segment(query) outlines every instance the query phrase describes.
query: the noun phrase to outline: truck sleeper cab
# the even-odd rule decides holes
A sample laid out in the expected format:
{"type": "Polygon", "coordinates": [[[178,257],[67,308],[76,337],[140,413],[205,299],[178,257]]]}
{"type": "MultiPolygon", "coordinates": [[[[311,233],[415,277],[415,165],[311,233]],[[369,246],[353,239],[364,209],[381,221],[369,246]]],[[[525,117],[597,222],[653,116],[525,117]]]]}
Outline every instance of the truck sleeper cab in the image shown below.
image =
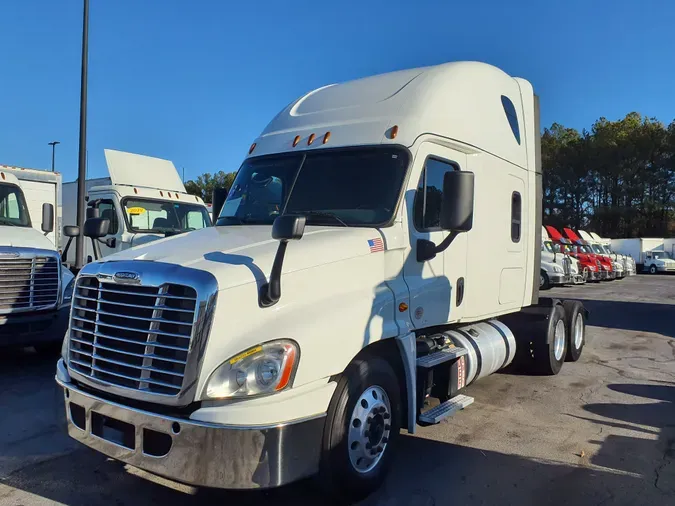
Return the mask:
{"type": "Polygon", "coordinates": [[[165,477],[195,485],[228,488],[266,488],[316,475],[328,492],[354,498],[369,494],[384,479],[402,428],[414,433],[418,424],[434,424],[474,402],[464,387],[514,362],[543,374],[557,374],[565,360],[578,361],[584,345],[587,313],[579,302],[539,298],[541,227],[541,177],[537,99],[530,84],[485,63],[461,62],[386,74],[322,88],[302,96],[278,114],[253,143],[213,227],[139,246],[85,266],[78,276],[69,331],[56,377],[63,389],[69,435],[104,454],[165,477]]]}

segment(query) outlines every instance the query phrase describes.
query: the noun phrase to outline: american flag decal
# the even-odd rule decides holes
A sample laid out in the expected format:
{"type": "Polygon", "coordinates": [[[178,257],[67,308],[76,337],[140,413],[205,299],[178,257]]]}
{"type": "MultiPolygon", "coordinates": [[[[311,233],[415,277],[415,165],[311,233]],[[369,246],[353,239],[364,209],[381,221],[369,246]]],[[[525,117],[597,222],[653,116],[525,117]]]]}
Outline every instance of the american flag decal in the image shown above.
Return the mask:
{"type": "Polygon", "coordinates": [[[384,251],[384,247],[383,242],[381,238],[378,238],[374,239],[368,240],[368,244],[370,249],[370,252],[373,253],[384,251]]]}

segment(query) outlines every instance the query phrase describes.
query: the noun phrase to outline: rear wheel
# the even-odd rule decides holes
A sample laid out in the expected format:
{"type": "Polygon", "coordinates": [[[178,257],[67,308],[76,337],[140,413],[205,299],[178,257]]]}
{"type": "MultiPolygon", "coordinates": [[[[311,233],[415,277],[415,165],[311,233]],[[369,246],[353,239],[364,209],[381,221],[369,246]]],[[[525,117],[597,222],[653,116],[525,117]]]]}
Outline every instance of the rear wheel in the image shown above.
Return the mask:
{"type": "Polygon", "coordinates": [[[544,375],[555,375],[559,373],[561,369],[566,356],[567,344],[565,318],[565,312],[562,306],[558,305],[553,308],[549,318],[549,322],[546,339],[542,339],[534,343],[533,350],[533,354],[535,371],[544,375]]]}
{"type": "Polygon", "coordinates": [[[357,500],[366,496],[379,487],[391,464],[399,435],[402,411],[400,390],[396,376],[390,364],[384,358],[370,357],[355,360],[347,369],[340,380],[329,406],[324,434],[319,478],[321,486],[329,492],[349,500],[357,500]]]}
{"type": "Polygon", "coordinates": [[[585,342],[585,312],[581,303],[577,301],[564,301],[563,306],[565,310],[565,319],[567,334],[567,351],[565,360],[573,362],[577,361],[581,356],[585,342]]]}

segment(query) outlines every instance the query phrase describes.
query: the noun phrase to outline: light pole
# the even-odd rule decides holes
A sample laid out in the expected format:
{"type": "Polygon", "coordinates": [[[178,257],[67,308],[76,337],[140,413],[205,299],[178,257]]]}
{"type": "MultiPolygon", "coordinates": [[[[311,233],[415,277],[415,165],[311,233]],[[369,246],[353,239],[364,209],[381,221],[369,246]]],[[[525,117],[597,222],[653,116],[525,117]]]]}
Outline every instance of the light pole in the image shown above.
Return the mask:
{"type": "Polygon", "coordinates": [[[75,266],[77,270],[81,269],[84,263],[84,241],[83,228],[85,216],[85,190],[86,168],[86,130],[87,108],[87,81],[88,59],[88,30],[89,8],[89,0],[84,0],[83,11],[83,28],[81,70],[80,124],[79,151],[77,197],[77,224],[80,228],[80,233],[76,239],[76,259],[75,266]]]}
{"type": "Polygon", "coordinates": [[[55,146],[61,142],[57,141],[53,141],[47,144],[51,146],[52,146],[52,158],[51,171],[54,172],[55,170],[55,146]]]}

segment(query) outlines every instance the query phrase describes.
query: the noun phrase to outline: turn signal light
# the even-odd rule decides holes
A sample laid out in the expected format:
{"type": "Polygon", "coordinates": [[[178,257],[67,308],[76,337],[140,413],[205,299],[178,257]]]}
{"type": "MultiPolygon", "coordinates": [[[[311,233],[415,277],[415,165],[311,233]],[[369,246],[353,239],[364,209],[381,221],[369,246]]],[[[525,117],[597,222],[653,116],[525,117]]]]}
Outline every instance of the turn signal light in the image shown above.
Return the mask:
{"type": "Polygon", "coordinates": [[[390,137],[391,139],[395,139],[398,133],[399,128],[398,125],[394,125],[390,130],[390,137]]]}
{"type": "Polygon", "coordinates": [[[256,143],[252,143],[252,146],[251,144],[248,154],[249,152],[249,155],[253,153],[253,152],[256,147],[256,143]]]}

